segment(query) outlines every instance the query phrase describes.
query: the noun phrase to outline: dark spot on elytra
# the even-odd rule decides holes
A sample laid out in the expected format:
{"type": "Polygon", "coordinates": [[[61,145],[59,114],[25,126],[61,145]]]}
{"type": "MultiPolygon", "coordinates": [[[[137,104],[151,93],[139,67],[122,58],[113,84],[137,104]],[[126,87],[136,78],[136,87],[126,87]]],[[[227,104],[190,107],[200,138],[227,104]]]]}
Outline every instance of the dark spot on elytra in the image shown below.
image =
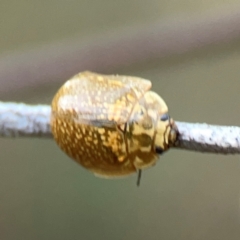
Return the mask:
{"type": "Polygon", "coordinates": [[[137,139],[139,142],[141,146],[146,147],[150,145],[151,145],[152,141],[152,138],[148,135],[144,133],[143,134],[137,135],[133,135],[134,139],[137,139]]]}

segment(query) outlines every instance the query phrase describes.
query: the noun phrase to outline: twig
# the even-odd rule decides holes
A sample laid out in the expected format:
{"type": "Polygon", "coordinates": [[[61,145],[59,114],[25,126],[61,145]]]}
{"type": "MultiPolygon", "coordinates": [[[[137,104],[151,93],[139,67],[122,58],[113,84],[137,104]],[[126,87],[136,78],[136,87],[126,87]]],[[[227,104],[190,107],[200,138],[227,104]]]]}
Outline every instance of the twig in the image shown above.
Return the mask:
{"type": "Polygon", "coordinates": [[[179,138],[177,142],[175,147],[183,149],[188,150],[203,152],[217,153],[226,154],[233,154],[240,153],[240,127],[230,126],[225,126],[209,125],[205,123],[194,123],[176,122],[179,132],[179,138]]]}
{"type": "MultiPolygon", "coordinates": [[[[226,126],[219,126],[196,123],[192,123],[176,122],[179,132],[178,141],[174,147],[188,150],[204,152],[209,152],[223,154],[233,154],[240,153],[240,127],[226,126]]],[[[0,102],[0,137],[39,137],[52,138],[52,135],[50,127],[50,114],[51,110],[49,105],[28,105],[21,103],[6,103],[0,102]]]]}
{"type": "Polygon", "coordinates": [[[45,137],[49,138],[53,136],[50,129],[50,107],[46,105],[34,105],[32,106],[21,103],[6,103],[0,102],[0,136],[3,137],[45,137]]]}
{"type": "Polygon", "coordinates": [[[87,39],[83,40],[83,36],[67,39],[57,42],[46,44],[31,50],[27,49],[20,52],[11,53],[5,56],[1,55],[0,62],[0,96],[9,96],[9,93],[32,87],[37,87],[55,82],[61,82],[78,72],[91,69],[91,70],[104,73],[111,72],[115,72],[123,67],[146,62],[157,59],[165,58],[170,56],[182,54],[214,45],[214,46],[238,41],[240,37],[240,4],[228,8],[211,10],[198,15],[190,17],[182,16],[176,16],[172,19],[151,24],[138,26],[132,26],[121,31],[107,33],[103,33],[91,39],[87,39]]]}

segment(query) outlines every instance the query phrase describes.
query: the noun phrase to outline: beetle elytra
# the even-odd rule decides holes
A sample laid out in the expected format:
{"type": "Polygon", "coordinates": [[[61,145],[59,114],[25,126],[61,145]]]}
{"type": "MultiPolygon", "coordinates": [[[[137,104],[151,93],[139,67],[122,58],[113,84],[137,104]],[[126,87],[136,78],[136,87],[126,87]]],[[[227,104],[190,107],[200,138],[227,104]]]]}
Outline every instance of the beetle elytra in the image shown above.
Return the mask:
{"type": "Polygon", "coordinates": [[[125,176],[154,165],[159,157],[159,153],[166,151],[177,139],[177,128],[173,120],[169,117],[167,105],[159,95],[151,91],[151,81],[136,77],[112,75],[103,75],[85,71],[78,74],[73,77],[64,84],[56,94],[52,102],[51,127],[53,135],[58,145],[66,154],[96,175],[109,178],[125,176]]]}

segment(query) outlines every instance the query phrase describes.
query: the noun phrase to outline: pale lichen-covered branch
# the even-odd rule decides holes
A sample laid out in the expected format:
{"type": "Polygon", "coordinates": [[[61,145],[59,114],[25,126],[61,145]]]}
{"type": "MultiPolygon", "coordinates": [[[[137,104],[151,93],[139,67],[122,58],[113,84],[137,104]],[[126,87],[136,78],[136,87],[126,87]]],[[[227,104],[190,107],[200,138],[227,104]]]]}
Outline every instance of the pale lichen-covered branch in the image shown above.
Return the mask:
{"type": "MultiPolygon", "coordinates": [[[[223,126],[209,125],[205,123],[194,123],[176,122],[179,132],[178,140],[174,148],[176,148],[201,152],[209,152],[221,154],[233,154],[240,153],[240,127],[232,126],[223,126]]],[[[47,105],[29,105],[21,103],[8,103],[0,102],[0,137],[33,137],[52,138],[52,135],[50,127],[50,118],[51,108],[47,105]]]]}
{"type": "Polygon", "coordinates": [[[8,103],[0,102],[0,136],[3,137],[44,137],[51,138],[52,136],[50,128],[50,110],[51,112],[50,106],[44,105],[29,105],[21,103],[8,103]]]}
{"type": "Polygon", "coordinates": [[[179,136],[178,141],[175,147],[180,148],[185,150],[189,150],[203,152],[208,152],[226,154],[233,154],[240,153],[240,127],[232,126],[223,126],[211,125],[204,123],[196,123],[176,122],[179,132],[179,136]]]}

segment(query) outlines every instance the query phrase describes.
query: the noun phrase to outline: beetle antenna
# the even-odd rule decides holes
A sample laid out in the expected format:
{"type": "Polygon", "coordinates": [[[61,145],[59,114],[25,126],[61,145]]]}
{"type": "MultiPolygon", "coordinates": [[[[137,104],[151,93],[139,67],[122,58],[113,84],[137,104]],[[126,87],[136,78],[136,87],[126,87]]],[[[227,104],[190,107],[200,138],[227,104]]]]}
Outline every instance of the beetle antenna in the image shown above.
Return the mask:
{"type": "Polygon", "coordinates": [[[137,184],[138,188],[140,186],[140,182],[142,173],[142,171],[140,168],[138,171],[137,184]]]}

